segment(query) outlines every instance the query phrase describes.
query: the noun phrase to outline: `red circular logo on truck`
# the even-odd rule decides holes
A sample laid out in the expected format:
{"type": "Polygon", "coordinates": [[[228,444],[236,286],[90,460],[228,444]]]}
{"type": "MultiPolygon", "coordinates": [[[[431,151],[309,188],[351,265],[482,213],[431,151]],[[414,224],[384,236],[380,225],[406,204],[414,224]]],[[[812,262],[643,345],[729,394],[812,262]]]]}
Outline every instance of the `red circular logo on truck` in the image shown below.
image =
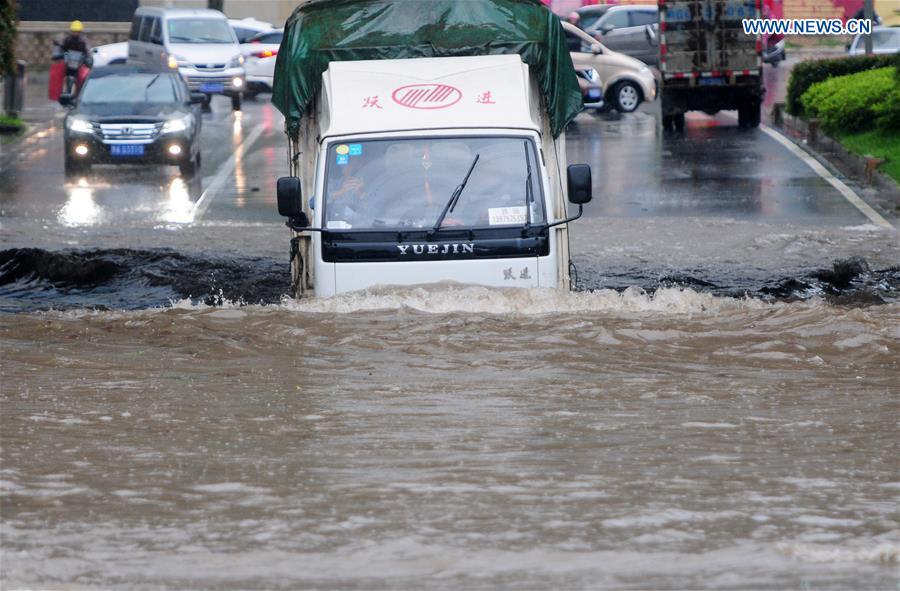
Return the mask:
{"type": "Polygon", "coordinates": [[[406,85],[395,90],[392,95],[392,99],[398,104],[408,108],[419,109],[440,109],[450,107],[461,100],[462,94],[460,90],[447,84],[422,84],[406,85]]]}

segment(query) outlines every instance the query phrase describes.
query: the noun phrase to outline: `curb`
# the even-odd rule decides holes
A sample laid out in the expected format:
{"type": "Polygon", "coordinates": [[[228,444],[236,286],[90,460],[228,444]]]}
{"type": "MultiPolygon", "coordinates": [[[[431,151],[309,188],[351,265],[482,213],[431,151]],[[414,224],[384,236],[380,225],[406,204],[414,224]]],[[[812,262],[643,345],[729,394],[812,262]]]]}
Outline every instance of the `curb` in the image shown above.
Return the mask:
{"type": "Polygon", "coordinates": [[[770,120],[773,127],[820,161],[857,183],[860,188],[873,190],[877,199],[874,205],[895,219],[900,213],[900,185],[886,174],[879,171],[875,168],[879,163],[878,159],[859,155],[849,151],[837,140],[823,133],[816,125],[784,112],[784,103],[776,103],[772,110],[770,120]]]}

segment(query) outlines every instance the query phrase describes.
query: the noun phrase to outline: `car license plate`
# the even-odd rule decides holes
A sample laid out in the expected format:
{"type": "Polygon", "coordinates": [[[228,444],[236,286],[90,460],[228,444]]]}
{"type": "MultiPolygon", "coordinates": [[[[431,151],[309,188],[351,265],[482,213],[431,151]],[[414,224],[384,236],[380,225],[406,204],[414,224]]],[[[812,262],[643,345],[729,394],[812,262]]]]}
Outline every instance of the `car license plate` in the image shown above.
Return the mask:
{"type": "Polygon", "coordinates": [[[720,85],[726,85],[726,78],[699,78],[699,85],[705,86],[720,85]]]}
{"type": "Polygon", "coordinates": [[[201,92],[214,93],[221,93],[224,89],[224,85],[221,83],[202,83],[200,87],[201,92]]]}
{"type": "Polygon", "coordinates": [[[587,94],[589,99],[599,99],[601,96],[601,90],[597,88],[589,88],[587,94]]]}
{"type": "Polygon", "coordinates": [[[144,144],[112,144],[110,147],[110,152],[112,156],[144,156],[144,144]]]}

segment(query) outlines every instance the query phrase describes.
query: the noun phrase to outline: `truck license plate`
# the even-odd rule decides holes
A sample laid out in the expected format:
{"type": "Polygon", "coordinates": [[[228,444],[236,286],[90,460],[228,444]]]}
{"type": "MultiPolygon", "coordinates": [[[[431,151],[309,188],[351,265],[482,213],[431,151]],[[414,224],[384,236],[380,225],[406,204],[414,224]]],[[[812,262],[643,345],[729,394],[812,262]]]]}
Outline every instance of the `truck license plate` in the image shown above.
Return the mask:
{"type": "Polygon", "coordinates": [[[201,92],[214,93],[221,93],[224,89],[224,85],[221,83],[202,83],[200,87],[201,92]]]}
{"type": "Polygon", "coordinates": [[[699,85],[705,86],[722,85],[726,84],[726,78],[699,78],[699,85]]]}
{"type": "Polygon", "coordinates": [[[112,156],[144,156],[144,144],[112,144],[110,147],[110,152],[112,156]]]}

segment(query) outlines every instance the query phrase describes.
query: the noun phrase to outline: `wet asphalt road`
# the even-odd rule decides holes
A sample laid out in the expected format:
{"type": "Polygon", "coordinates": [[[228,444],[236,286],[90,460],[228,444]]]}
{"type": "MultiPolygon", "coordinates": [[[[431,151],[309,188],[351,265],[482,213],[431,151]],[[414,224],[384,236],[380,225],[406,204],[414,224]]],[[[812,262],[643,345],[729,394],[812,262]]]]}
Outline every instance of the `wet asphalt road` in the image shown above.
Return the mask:
{"type": "Polygon", "coordinates": [[[166,222],[186,224],[210,218],[242,221],[278,222],[274,206],[275,180],[287,169],[280,115],[268,104],[248,104],[243,112],[232,112],[226,99],[217,99],[212,112],[203,115],[202,147],[203,167],[196,179],[182,180],[176,167],[167,166],[97,165],[87,175],[66,179],[64,175],[61,118],[48,128],[33,134],[18,145],[5,147],[0,155],[4,179],[0,194],[3,217],[51,220],[63,226],[99,227],[142,225],[166,222]]]}
{"type": "MultiPolygon", "coordinates": [[[[663,134],[657,104],[645,104],[635,113],[626,115],[583,113],[567,131],[568,162],[587,162],[593,167],[594,201],[585,209],[585,218],[571,226],[572,251],[580,289],[641,287],[650,290],[669,284],[697,287],[721,295],[780,293],[778,285],[831,267],[837,261],[861,259],[871,269],[890,269],[899,258],[895,222],[887,212],[878,212],[894,224],[894,229],[879,227],[799,157],[763,129],[741,130],[732,111],[712,116],[690,112],[684,134],[663,134]]],[[[240,281],[215,282],[176,290],[175,296],[195,296],[206,291],[245,301],[277,301],[288,288],[276,279],[286,276],[288,233],[276,211],[275,181],[287,172],[286,142],[282,130],[283,119],[265,96],[256,102],[246,101],[242,112],[233,113],[227,100],[217,96],[211,113],[204,114],[202,141],[203,166],[197,178],[185,182],[175,167],[95,166],[88,175],[67,180],[64,176],[60,109],[53,124],[16,144],[0,146],[3,182],[0,186],[0,248],[36,247],[47,251],[131,248],[143,253],[164,249],[187,256],[224,257],[232,277],[241,275],[233,269],[252,268],[262,274],[240,281]],[[245,285],[269,284],[263,293],[245,285]],[[264,265],[241,257],[263,257],[264,265]]],[[[804,281],[783,296],[805,298],[822,292],[804,281]]],[[[767,69],[772,100],[781,93],[784,76],[767,69]]],[[[86,299],[77,304],[122,305],[121,300],[86,299]]],[[[163,304],[168,300],[137,299],[129,307],[163,304]]],[[[144,265],[143,254],[124,264],[144,265]]],[[[195,260],[194,267],[219,264],[195,260]]],[[[869,283],[885,284],[880,275],[869,283]]]]}
{"type": "MultiPolygon", "coordinates": [[[[811,168],[760,130],[739,130],[732,112],[711,117],[692,112],[685,135],[664,135],[659,128],[657,108],[645,105],[639,112],[624,116],[582,114],[567,132],[569,162],[589,162],[594,170],[595,200],[586,211],[592,217],[686,216],[776,222],[854,225],[868,223],[866,218],[811,168]]],[[[51,220],[65,226],[97,227],[214,221],[279,223],[274,200],[275,180],[288,171],[281,116],[266,99],[246,103],[243,112],[232,113],[223,98],[205,116],[202,142],[203,168],[199,179],[187,182],[181,180],[175,167],[96,166],[89,175],[66,182],[62,170],[62,133],[59,122],[0,152],[4,181],[0,189],[0,209],[6,223],[25,218],[51,220]]]]}

